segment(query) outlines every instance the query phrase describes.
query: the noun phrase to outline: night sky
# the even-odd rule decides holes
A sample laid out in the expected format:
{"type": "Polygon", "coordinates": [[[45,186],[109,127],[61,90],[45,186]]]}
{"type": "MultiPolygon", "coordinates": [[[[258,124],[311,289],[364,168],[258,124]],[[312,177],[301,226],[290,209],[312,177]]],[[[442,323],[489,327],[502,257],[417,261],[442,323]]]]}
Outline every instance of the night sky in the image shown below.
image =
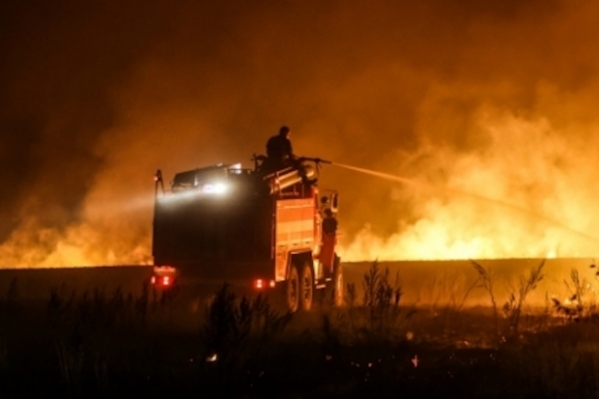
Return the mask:
{"type": "Polygon", "coordinates": [[[295,152],[425,182],[439,189],[419,189],[332,166],[323,167],[320,186],[341,191],[340,238],[345,259],[447,259],[471,257],[592,256],[599,245],[599,183],[599,112],[599,4],[579,0],[344,1],[38,1],[20,0],[0,3],[0,129],[1,133],[0,266],[28,266],[151,263],[150,242],[154,171],[160,167],[168,181],[176,172],[221,162],[250,164],[253,153],[264,153],[265,141],[283,125],[291,126],[295,152]],[[472,193],[492,199],[487,202],[459,192],[472,193]]]}

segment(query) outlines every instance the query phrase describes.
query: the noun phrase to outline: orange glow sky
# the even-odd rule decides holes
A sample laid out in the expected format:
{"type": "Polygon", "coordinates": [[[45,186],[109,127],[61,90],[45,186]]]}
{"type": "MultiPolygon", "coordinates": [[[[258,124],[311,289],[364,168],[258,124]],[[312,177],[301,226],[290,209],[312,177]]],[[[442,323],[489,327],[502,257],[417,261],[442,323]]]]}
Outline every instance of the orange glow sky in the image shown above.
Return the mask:
{"type": "Polygon", "coordinates": [[[328,165],[322,171],[321,186],[340,190],[341,254],[345,260],[438,259],[595,256],[599,248],[599,173],[599,114],[596,110],[599,96],[599,5],[576,0],[416,1],[200,1],[183,0],[174,5],[152,0],[124,0],[99,2],[4,2],[0,7],[0,112],[2,185],[0,199],[0,267],[25,266],[150,263],[150,235],[154,172],[160,167],[168,180],[175,172],[219,162],[251,164],[252,153],[263,153],[265,141],[285,123],[292,128],[295,152],[404,177],[422,183],[416,187],[328,165]]]}

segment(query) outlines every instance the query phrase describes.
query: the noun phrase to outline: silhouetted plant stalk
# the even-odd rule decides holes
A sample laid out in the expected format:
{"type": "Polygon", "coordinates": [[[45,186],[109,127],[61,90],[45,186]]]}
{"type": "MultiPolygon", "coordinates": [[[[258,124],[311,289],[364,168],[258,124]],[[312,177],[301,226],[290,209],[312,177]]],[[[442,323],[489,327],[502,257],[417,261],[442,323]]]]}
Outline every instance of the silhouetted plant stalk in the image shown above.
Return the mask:
{"type": "MultiPolygon", "coordinates": [[[[356,311],[358,304],[358,297],[356,288],[354,283],[348,283],[346,287],[344,297],[344,301],[347,306],[345,310],[350,317],[348,318],[351,329],[351,331],[356,331],[357,327],[356,322],[356,318],[350,316],[356,311]]],[[[343,320],[344,313],[340,313],[339,320],[343,320]]]]}
{"type": "Polygon", "coordinates": [[[292,318],[292,314],[288,313],[281,314],[272,308],[264,295],[260,294],[253,299],[246,296],[240,297],[234,292],[228,284],[224,284],[217,293],[209,308],[201,330],[208,353],[218,353],[220,357],[226,357],[230,351],[240,348],[251,338],[269,339],[272,335],[276,335],[284,329],[292,318]]]}
{"type": "Polygon", "coordinates": [[[520,277],[519,282],[519,286],[516,290],[512,285],[511,289],[512,291],[509,298],[503,306],[503,311],[508,321],[509,331],[512,336],[517,336],[519,332],[520,323],[523,306],[529,293],[536,289],[538,284],[543,278],[543,270],[545,263],[545,259],[535,268],[531,269],[528,278],[520,277]]]}
{"type": "Polygon", "coordinates": [[[67,292],[64,285],[59,289],[51,289],[50,298],[48,305],[48,314],[49,322],[53,332],[53,340],[58,357],[61,375],[65,383],[70,387],[75,387],[80,384],[83,365],[84,350],[83,345],[84,335],[83,328],[83,321],[81,317],[86,315],[80,313],[75,307],[75,291],[67,292]]]}
{"type": "MultiPolygon", "coordinates": [[[[337,328],[349,329],[353,339],[362,340],[391,340],[400,339],[403,335],[403,329],[414,310],[405,311],[400,304],[403,293],[399,284],[397,275],[394,283],[389,282],[389,270],[380,271],[377,260],[371,264],[370,269],[364,274],[362,283],[364,295],[361,305],[357,301],[357,291],[354,284],[347,284],[345,297],[346,307],[337,311],[338,316],[335,322],[337,328]]],[[[333,328],[333,320],[325,314],[325,334],[337,334],[333,328]]]]}
{"type": "Polygon", "coordinates": [[[215,373],[212,383],[222,387],[233,383],[239,378],[244,378],[243,374],[247,372],[246,368],[251,367],[267,344],[285,329],[294,316],[288,312],[281,314],[272,308],[264,295],[260,294],[253,299],[246,296],[239,297],[228,284],[224,284],[217,292],[209,307],[200,331],[203,347],[203,355],[206,360],[207,371],[215,373]]]}
{"type": "Polygon", "coordinates": [[[469,297],[472,293],[480,284],[478,278],[470,282],[464,273],[460,273],[454,270],[442,268],[434,275],[432,280],[428,281],[426,287],[428,299],[431,301],[428,309],[436,319],[435,326],[440,332],[439,336],[446,340],[452,341],[458,337],[456,335],[462,326],[458,325],[464,320],[458,316],[466,304],[469,297]]]}
{"type": "MultiPolygon", "coordinates": [[[[559,315],[564,317],[569,321],[576,321],[593,320],[598,317],[596,298],[590,299],[587,297],[593,293],[589,282],[585,279],[580,277],[578,270],[573,268],[570,274],[570,281],[564,279],[564,283],[570,294],[563,303],[556,298],[552,298],[553,310],[559,315]]],[[[596,267],[592,263],[591,268],[596,267]]]]}
{"type": "Polygon", "coordinates": [[[478,263],[472,259],[473,266],[478,273],[478,286],[484,289],[489,295],[492,306],[494,322],[495,330],[495,334],[499,336],[499,322],[497,304],[494,291],[494,276],[492,270],[488,270],[478,263]]]}
{"type": "Polygon", "coordinates": [[[111,295],[106,295],[103,290],[96,289],[91,292],[86,291],[79,297],[74,290],[69,291],[64,284],[60,288],[51,290],[47,308],[47,316],[53,335],[53,339],[63,380],[72,393],[79,394],[86,365],[91,372],[98,388],[105,389],[109,386],[109,364],[117,360],[113,358],[115,352],[123,347],[123,343],[130,335],[146,332],[149,312],[154,311],[169,303],[169,299],[155,295],[151,296],[148,285],[144,284],[141,294],[136,297],[131,294],[125,295],[119,286],[111,295]]]}
{"type": "Polygon", "coordinates": [[[468,285],[461,295],[458,295],[455,290],[450,291],[449,300],[447,303],[446,308],[451,310],[451,313],[456,313],[461,311],[464,307],[466,301],[472,292],[479,284],[478,280],[474,280],[469,286],[468,285]]]}

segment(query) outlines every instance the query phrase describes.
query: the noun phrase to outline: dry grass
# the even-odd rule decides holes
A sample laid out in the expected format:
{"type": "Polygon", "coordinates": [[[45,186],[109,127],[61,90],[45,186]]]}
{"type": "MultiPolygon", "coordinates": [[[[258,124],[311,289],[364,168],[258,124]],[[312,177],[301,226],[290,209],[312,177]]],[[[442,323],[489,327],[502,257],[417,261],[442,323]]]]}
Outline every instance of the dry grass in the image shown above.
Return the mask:
{"type": "Polygon", "coordinates": [[[435,309],[405,304],[400,280],[374,262],[363,276],[360,295],[355,285],[348,284],[345,307],[317,307],[311,312],[292,315],[275,311],[266,297],[239,295],[225,284],[218,290],[205,313],[188,313],[197,327],[193,332],[176,330],[170,316],[177,298],[162,297],[147,288],[130,295],[118,289],[112,291],[94,290],[78,293],[63,286],[52,291],[44,309],[21,311],[27,305],[20,302],[17,283],[1,297],[2,321],[13,320],[0,328],[7,350],[4,359],[0,397],[45,396],[49,395],[81,397],[152,396],[185,397],[213,392],[212,397],[279,397],[283,396],[337,398],[416,396],[421,397],[457,396],[462,397],[595,397],[599,387],[599,342],[594,294],[595,281],[586,281],[574,270],[563,284],[568,287],[574,313],[567,314],[551,300],[543,311],[532,313],[526,307],[526,300],[543,276],[543,263],[516,278],[505,312],[500,312],[501,299],[495,296],[497,281],[493,272],[473,263],[478,276],[474,288],[488,293],[489,306],[482,308],[465,308],[463,299],[470,294],[470,285],[435,309]],[[36,385],[28,384],[33,375],[38,376],[36,385]]]}

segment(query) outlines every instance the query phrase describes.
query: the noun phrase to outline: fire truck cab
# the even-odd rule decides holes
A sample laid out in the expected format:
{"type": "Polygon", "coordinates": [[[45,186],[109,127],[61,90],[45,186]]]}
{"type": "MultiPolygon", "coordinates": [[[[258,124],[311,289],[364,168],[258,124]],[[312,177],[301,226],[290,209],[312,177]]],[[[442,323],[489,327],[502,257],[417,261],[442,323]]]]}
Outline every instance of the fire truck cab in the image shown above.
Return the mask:
{"type": "Polygon", "coordinates": [[[312,307],[316,291],[328,294],[334,305],[341,305],[343,298],[343,276],[339,257],[335,254],[336,232],[322,232],[323,217],[336,217],[339,196],[335,190],[318,190],[317,175],[322,160],[315,158],[304,158],[294,165],[273,171],[264,169],[264,156],[254,156],[254,169],[245,169],[239,164],[218,164],[177,173],[171,183],[169,190],[165,190],[160,169],[156,175],[156,189],[154,213],[152,249],[155,267],[152,282],[157,289],[169,289],[180,284],[230,284],[235,287],[257,290],[273,290],[281,294],[289,311],[308,310],[312,307]]]}

